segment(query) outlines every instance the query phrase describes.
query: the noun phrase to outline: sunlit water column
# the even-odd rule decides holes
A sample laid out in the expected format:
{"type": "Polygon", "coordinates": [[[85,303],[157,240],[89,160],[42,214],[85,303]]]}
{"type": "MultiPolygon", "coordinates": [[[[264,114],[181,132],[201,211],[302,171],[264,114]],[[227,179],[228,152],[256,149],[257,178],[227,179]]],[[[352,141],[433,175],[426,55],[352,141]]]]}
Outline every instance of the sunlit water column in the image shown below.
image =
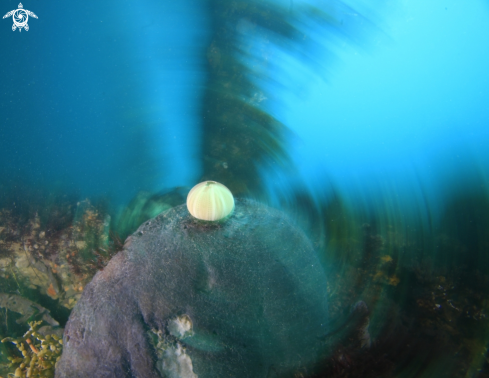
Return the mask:
{"type": "MultiPolygon", "coordinates": [[[[470,189],[487,182],[489,157],[485,148],[489,142],[487,97],[489,99],[488,50],[481,47],[489,45],[489,8],[481,0],[466,6],[453,1],[427,3],[419,1],[402,3],[384,13],[378,31],[362,45],[344,44],[333,49],[338,58],[333,70],[326,74],[327,81],[310,81],[299,96],[289,93],[285,95],[287,106],[282,119],[298,134],[297,163],[306,178],[316,178],[319,171],[325,172],[343,194],[355,202],[375,201],[377,207],[380,202],[398,202],[402,210],[409,213],[417,206],[424,213],[439,215],[445,202],[458,191],[470,189]]],[[[344,14],[345,18],[354,18],[355,14],[344,14]]],[[[291,76],[298,70],[292,65],[291,76]]]]}
{"type": "Polygon", "coordinates": [[[133,80],[137,80],[143,91],[139,107],[131,110],[130,116],[152,128],[153,138],[154,157],[160,160],[163,172],[161,185],[172,187],[192,184],[198,169],[197,153],[200,137],[198,116],[200,99],[204,80],[203,56],[202,52],[207,42],[206,16],[201,2],[193,0],[185,0],[176,2],[167,2],[147,1],[140,3],[127,2],[119,7],[118,16],[125,26],[127,48],[131,51],[132,63],[138,69],[133,80]]]}

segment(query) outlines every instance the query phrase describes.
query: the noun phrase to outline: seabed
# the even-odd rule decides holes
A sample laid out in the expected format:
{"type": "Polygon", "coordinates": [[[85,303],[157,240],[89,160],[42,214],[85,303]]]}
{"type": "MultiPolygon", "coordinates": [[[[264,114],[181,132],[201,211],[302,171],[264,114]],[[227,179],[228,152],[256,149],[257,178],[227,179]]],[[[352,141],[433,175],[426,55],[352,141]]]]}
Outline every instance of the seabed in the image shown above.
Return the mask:
{"type": "MultiPolygon", "coordinates": [[[[378,227],[352,219],[349,226],[355,236],[348,241],[332,242],[323,249],[323,260],[328,262],[328,286],[317,290],[328,290],[331,332],[324,335],[324,352],[316,366],[299,369],[294,377],[489,377],[489,299],[487,292],[489,277],[483,270],[471,269],[461,263],[458,267],[440,264],[426,253],[419,253],[424,246],[391,227],[380,233],[378,227]]],[[[25,376],[30,371],[31,376],[53,377],[56,360],[62,352],[63,327],[87,284],[123,246],[124,235],[118,235],[107,212],[86,200],[52,206],[49,212],[21,215],[6,207],[0,210],[0,335],[1,339],[0,377],[25,376]]],[[[437,237],[438,248],[449,250],[460,249],[457,253],[469,253],[464,246],[441,233],[437,237]]],[[[169,202],[183,201],[178,197],[169,202]]]]}

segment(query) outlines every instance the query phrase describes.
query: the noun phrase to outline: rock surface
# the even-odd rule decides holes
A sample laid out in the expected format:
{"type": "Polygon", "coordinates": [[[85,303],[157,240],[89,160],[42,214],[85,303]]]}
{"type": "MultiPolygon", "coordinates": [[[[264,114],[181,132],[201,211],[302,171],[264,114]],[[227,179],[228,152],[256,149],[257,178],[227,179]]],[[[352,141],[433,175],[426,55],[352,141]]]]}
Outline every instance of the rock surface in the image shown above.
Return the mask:
{"type": "Polygon", "coordinates": [[[127,240],[124,248],[86,287],[65,328],[63,355],[56,368],[56,377],[96,377],[100,378],[145,377],[203,377],[287,377],[314,364],[321,349],[321,336],[326,333],[327,309],[326,278],[310,242],[294,223],[281,212],[252,201],[237,199],[233,215],[223,223],[209,224],[192,218],[184,205],[173,208],[145,223],[127,240]]]}

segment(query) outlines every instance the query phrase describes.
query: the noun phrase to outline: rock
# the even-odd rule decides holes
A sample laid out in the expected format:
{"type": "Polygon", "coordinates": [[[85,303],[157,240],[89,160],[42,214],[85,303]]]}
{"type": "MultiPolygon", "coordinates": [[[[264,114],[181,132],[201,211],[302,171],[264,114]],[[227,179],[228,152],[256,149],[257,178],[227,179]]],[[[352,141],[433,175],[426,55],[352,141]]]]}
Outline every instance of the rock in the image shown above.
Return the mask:
{"type": "Polygon", "coordinates": [[[85,288],[65,327],[63,355],[56,368],[56,377],[94,377],[103,378],[142,377],[195,377],[204,378],[227,377],[287,377],[314,364],[321,351],[320,336],[326,334],[327,310],[326,277],[310,242],[295,224],[283,213],[253,201],[237,199],[233,216],[222,223],[204,222],[192,218],[184,205],[173,208],[146,222],[126,241],[125,246],[85,288]]]}
{"type": "Polygon", "coordinates": [[[5,293],[0,293],[0,307],[5,308],[18,313],[25,316],[17,319],[17,323],[21,324],[27,322],[29,318],[35,315],[38,316],[42,315],[42,319],[48,323],[52,326],[59,326],[58,322],[50,316],[50,311],[38,304],[26,298],[24,298],[18,295],[5,293]]]}

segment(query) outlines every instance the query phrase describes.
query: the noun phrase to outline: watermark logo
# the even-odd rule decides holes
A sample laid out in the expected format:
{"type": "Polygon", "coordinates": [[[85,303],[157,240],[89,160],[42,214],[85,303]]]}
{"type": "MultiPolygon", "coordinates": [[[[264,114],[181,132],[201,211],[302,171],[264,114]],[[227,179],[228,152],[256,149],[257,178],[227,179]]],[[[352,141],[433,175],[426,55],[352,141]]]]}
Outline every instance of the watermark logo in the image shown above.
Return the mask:
{"type": "Polygon", "coordinates": [[[12,16],[13,20],[12,30],[14,31],[18,28],[20,33],[23,27],[27,31],[29,30],[28,21],[29,15],[37,19],[38,17],[32,12],[28,10],[23,9],[22,3],[19,3],[18,8],[9,12],[3,16],[3,19],[12,16]]]}

